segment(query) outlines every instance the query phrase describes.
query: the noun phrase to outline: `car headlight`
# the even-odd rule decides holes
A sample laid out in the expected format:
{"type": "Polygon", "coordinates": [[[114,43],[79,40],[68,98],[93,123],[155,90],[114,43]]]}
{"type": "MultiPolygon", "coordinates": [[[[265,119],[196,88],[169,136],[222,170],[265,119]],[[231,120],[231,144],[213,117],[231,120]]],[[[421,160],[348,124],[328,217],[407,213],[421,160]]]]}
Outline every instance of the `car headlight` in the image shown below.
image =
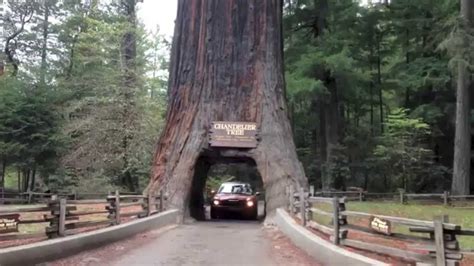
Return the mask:
{"type": "Polygon", "coordinates": [[[219,200],[214,200],[213,203],[215,205],[219,205],[219,200]]]}
{"type": "Polygon", "coordinates": [[[247,201],[246,205],[249,207],[250,207],[254,206],[254,202],[252,201],[247,201]]]}

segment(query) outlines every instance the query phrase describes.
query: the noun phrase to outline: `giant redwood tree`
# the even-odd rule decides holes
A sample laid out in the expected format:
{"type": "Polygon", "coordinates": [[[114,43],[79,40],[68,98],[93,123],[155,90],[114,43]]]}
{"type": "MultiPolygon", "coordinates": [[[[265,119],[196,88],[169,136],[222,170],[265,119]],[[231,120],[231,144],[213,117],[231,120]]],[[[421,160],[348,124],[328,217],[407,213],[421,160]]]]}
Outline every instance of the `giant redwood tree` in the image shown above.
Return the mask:
{"type": "Polygon", "coordinates": [[[169,89],[169,102],[166,125],[158,144],[148,191],[154,193],[162,189],[168,194],[168,207],[182,209],[184,214],[199,218],[203,216],[203,190],[209,167],[216,162],[238,161],[251,163],[256,165],[264,184],[268,213],[285,204],[287,198],[285,191],[288,183],[305,186],[307,182],[301,165],[297,158],[287,111],[283,70],[282,25],[282,0],[179,0],[171,58],[169,89]],[[212,121],[256,122],[259,131],[257,147],[252,149],[230,148],[217,148],[209,146],[209,130],[212,121]]]}

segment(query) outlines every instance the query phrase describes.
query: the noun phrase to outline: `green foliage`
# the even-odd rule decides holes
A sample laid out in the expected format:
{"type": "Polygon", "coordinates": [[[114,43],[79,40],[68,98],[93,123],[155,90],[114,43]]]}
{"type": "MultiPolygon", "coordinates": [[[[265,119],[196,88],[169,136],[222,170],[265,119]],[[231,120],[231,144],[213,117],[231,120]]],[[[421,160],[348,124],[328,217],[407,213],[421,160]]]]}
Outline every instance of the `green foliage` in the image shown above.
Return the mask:
{"type": "Polygon", "coordinates": [[[415,192],[441,190],[449,183],[449,174],[452,163],[453,120],[455,100],[452,71],[447,67],[454,57],[470,58],[469,52],[474,50],[468,48],[472,27],[460,29],[458,5],[454,1],[440,0],[425,0],[419,1],[395,0],[386,5],[379,1],[372,1],[372,5],[364,5],[348,0],[339,1],[333,0],[301,1],[287,0],[285,4],[284,20],[286,76],[289,104],[298,154],[312,183],[320,187],[342,189],[353,185],[376,191],[392,191],[401,186],[415,192]]]}
{"type": "Polygon", "coordinates": [[[430,126],[418,118],[410,118],[407,114],[407,110],[403,109],[397,109],[388,115],[386,122],[386,131],[379,139],[373,153],[375,163],[378,164],[380,169],[384,169],[390,180],[399,187],[403,187],[407,191],[409,183],[416,184],[421,175],[420,171],[424,171],[426,166],[429,165],[433,157],[432,151],[424,147],[424,142],[430,133],[430,126]]]}
{"type": "Polygon", "coordinates": [[[0,130],[0,157],[7,162],[14,162],[21,167],[28,167],[33,164],[46,172],[51,172],[50,166],[55,164],[65,145],[64,138],[61,133],[57,110],[54,107],[55,99],[53,95],[49,92],[39,89],[30,88],[28,84],[8,78],[2,78],[0,81],[1,86],[0,93],[0,130]]]}
{"type": "MultiPolygon", "coordinates": [[[[141,23],[129,14],[123,3],[110,2],[97,5],[93,2],[48,0],[32,4],[28,1],[24,3],[9,2],[10,8],[4,19],[7,34],[12,35],[21,25],[21,19],[26,13],[33,18],[24,21],[25,28],[12,38],[17,46],[10,44],[14,57],[12,62],[7,61],[7,74],[0,78],[0,165],[4,159],[9,169],[20,169],[22,189],[33,188],[52,191],[77,189],[83,191],[112,190],[117,187],[133,190],[142,189],[148,182],[152,157],[157,138],[163,125],[166,102],[167,71],[169,43],[158,30],[152,34],[146,33],[141,23]],[[134,45],[127,59],[124,54],[130,43],[134,45]],[[17,74],[11,71],[14,61],[19,66],[17,74]],[[126,36],[132,36],[128,44],[124,44],[126,36]]],[[[136,6],[137,0],[127,2],[136,6]]]]}

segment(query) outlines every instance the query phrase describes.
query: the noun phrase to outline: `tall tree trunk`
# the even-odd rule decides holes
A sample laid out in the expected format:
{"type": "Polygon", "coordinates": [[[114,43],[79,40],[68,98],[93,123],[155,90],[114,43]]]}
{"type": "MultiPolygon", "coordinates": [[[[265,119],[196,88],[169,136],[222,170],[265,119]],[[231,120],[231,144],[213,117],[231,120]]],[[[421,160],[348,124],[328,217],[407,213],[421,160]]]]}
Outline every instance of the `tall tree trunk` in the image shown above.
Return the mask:
{"type": "Polygon", "coordinates": [[[17,179],[18,183],[17,181],[18,192],[21,192],[21,183],[22,185],[21,178],[21,169],[19,168],[17,168],[17,179]]]}
{"type": "Polygon", "coordinates": [[[380,120],[380,125],[381,133],[384,133],[384,122],[383,103],[383,93],[382,86],[381,67],[381,55],[380,44],[381,40],[378,40],[377,49],[377,82],[379,90],[378,91],[380,120]]]}
{"type": "Polygon", "coordinates": [[[322,35],[324,31],[327,27],[326,23],[328,14],[329,12],[329,5],[328,0],[315,0],[314,3],[316,9],[317,17],[316,26],[315,37],[322,35]]]}
{"type": "MultiPolygon", "coordinates": [[[[326,86],[330,92],[330,101],[327,106],[326,117],[326,139],[327,143],[326,148],[326,169],[331,168],[336,155],[334,154],[334,150],[336,149],[339,142],[340,132],[340,117],[339,98],[338,94],[336,81],[332,77],[328,76],[326,80],[326,86]]],[[[326,183],[328,187],[334,188],[336,179],[336,176],[330,175],[330,171],[326,171],[326,183]]],[[[328,75],[330,75],[328,71],[328,75]]]]}
{"type": "Polygon", "coordinates": [[[6,169],[7,163],[5,159],[2,159],[1,161],[2,165],[1,163],[0,174],[1,181],[0,185],[0,188],[5,188],[5,183],[6,169]]]}
{"type": "Polygon", "coordinates": [[[179,0],[171,58],[169,86],[169,103],[165,127],[157,146],[148,193],[155,193],[160,189],[165,189],[169,197],[167,203],[168,207],[182,209],[185,216],[193,213],[194,217],[199,218],[190,202],[201,199],[192,198],[192,191],[203,191],[205,187],[192,187],[203,185],[202,179],[208,174],[201,171],[196,171],[196,164],[200,159],[212,164],[221,160],[249,160],[255,164],[263,180],[269,217],[279,207],[287,205],[286,186],[291,183],[307,187],[307,183],[301,163],[297,159],[286,103],[283,70],[282,17],[282,0],[249,0],[245,1],[199,0],[191,1],[179,0]],[[260,139],[256,149],[211,148],[208,143],[208,132],[212,121],[230,121],[257,122],[260,139]]]}
{"type": "MultiPolygon", "coordinates": [[[[458,66],[458,73],[456,94],[456,114],[455,135],[454,152],[453,173],[453,177],[451,190],[452,194],[459,195],[468,195],[470,192],[470,174],[471,156],[470,157],[471,144],[470,104],[469,100],[470,94],[469,90],[471,79],[471,75],[465,63],[460,62],[458,66]]],[[[472,26],[472,11],[473,5],[471,0],[461,0],[461,12],[463,27],[467,28],[472,26]]],[[[465,36],[463,36],[466,47],[468,46],[467,41],[465,36]]]]}
{"type": "Polygon", "coordinates": [[[30,176],[31,170],[29,169],[24,169],[23,172],[23,177],[22,192],[26,192],[28,189],[28,185],[30,181],[30,176]]]}
{"type": "Polygon", "coordinates": [[[136,10],[137,0],[122,0],[122,9],[128,20],[130,30],[124,34],[121,45],[122,51],[122,60],[124,84],[125,86],[122,93],[124,103],[122,113],[123,111],[123,124],[124,134],[122,139],[123,157],[122,156],[124,170],[122,177],[122,184],[127,186],[130,191],[135,191],[136,189],[135,184],[139,181],[135,181],[131,170],[130,159],[130,147],[134,131],[136,118],[135,111],[135,93],[137,85],[136,62],[136,49],[137,44],[136,35],[136,23],[137,25],[136,10]]]}
{"type": "Polygon", "coordinates": [[[46,85],[47,59],[48,40],[49,30],[49,19],[50,5],[48,1],[44,1],[43,4],[44,4],[43,25],[43,40],[41,54],[41,58],[40,79],[40,84],[42,85],[46,85]]]}
{"type": "Polygon", "coordinates": [[[370,71],[369,93],[370,99],[370,125],[371,135],[374,136],[374,96],[373,98],[374,92],[374,79],[372,75],[373,67],[372,61],[373,59],[373,47],[371,46],[370,50],[370,54],[368,60],[369,67],[370,71]]]}
{"type": "Polygon", "coordinates": [[[321,181],[321,186],[323,190],[325,190],[329,189],[329,184],[328,184],[326,175],[325,166],[327,159],[327,147],[326,126],[327,128],[326,121],[326,105],[323,101],[319,101],[319,120],[320,124],[319,125],[319,139],[320,147],[319,151],[320,157],[321,181]]]}
{"type": "Polygon", "coordinates": [[[37,170],[36,166],[37,165],[33,166],[33,169],[31,175],[30,187],[29,189],[30,191],[34,191],[35,189],[36,176],[36,172],[37,170]]]}
{"type": "MultiPolygon", "coordinates": [[[[410,62],[409,51],[410,46],[410,42],[409,35],[410,37],[409,30],[410,29],[406,29],[406,37],[405,48],[406,50],[405,55],[405,59],[407,67],[407,69],[410,62]]],[[[405,108],[409,108],[410,102],[410,87],[408,86],[406,87],[405,96],[405,105],[404,103],[405,108]]]]}

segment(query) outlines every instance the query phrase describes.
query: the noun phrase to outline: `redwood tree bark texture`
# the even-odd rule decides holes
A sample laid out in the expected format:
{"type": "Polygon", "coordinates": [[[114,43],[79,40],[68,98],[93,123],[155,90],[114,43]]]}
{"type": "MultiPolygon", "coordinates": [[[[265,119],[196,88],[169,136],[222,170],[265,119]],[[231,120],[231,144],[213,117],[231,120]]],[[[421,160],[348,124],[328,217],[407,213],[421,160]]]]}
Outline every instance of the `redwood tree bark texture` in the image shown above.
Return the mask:
{"type": "Polygon", "coordinates": [[[164,189],[168,195],[167,208],[180,208],[186,216],[202,217],[202,191],[210,164],[229,160],[255,163],[264,183],[268,214],[277,208],[286,204],[287,198],[285,192],[286,186],[290,184],[306,186],[307,182],[302,166],[297,158],[287,111],[283,72],[282,21],[282,0],[179,0],[171,58],[169,92],[169,103],[166,126],[159,141],[154,159],[153,171],[148,190],[151,194],[164,189]],[[257,149],[239,149],[213,148],[209,146],[208,130],[212,121],[231,121],[254,122],[258,123],[260,140],[257,149]]]}
{"type": "MultiPolygon", "coordinates": [[[[453,172],[453,176],[451,192],[455,195],[469,195],[470,193],[471,142],[470,103],[469,101],[470,93],[470,84],[471,80],[469,70],[464,62],[460,62],[458,66],[458,74],[456,94],[456,110],[455,133],[454,153],[453,172]]],[[[474,4],[469,0],[461,0],[461,14],[463,27],[467,29],[472,27],[473,19],[473,12],[474,4]]],[[[464,42],[467,48],[468,46],[466,37],[464,37],[464,42]]]]}

